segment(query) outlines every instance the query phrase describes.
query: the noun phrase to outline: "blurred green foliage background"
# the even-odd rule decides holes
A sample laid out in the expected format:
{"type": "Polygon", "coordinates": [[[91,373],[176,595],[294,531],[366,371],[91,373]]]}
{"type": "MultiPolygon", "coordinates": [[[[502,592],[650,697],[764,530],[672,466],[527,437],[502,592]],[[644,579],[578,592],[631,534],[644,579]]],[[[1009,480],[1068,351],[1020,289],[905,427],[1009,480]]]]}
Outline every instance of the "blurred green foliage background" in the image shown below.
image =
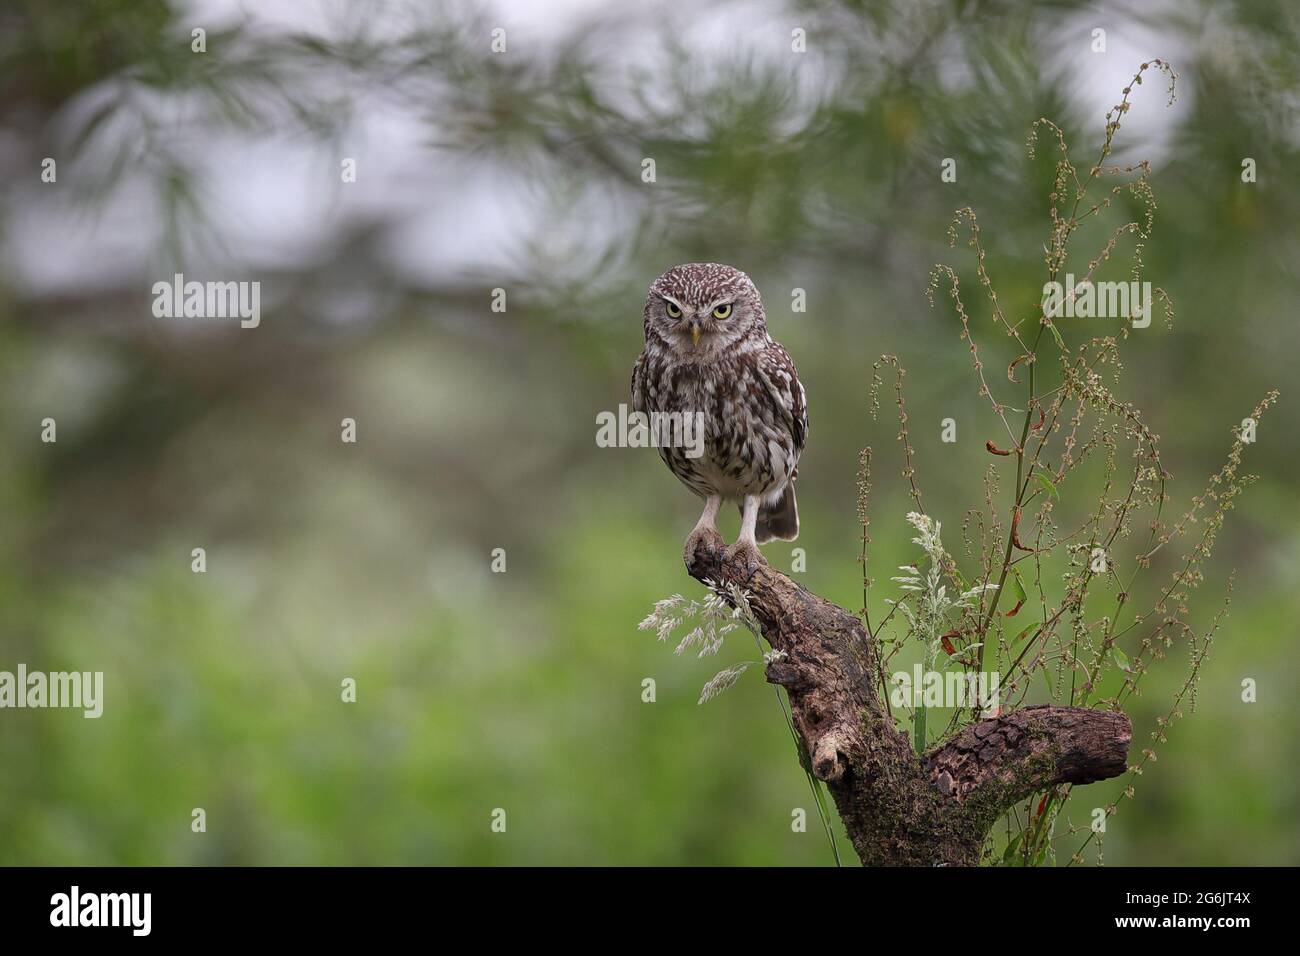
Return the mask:
{"type": "MultiPolygon", "coordinates": [[[[826,864],[830,858],[773,694],[754,669],[721,699],[697,707],[698,689],[721,665],[757,655],[746,635],[713,660],[680,659],[635,626],[658,597],[701,590],[683,574],[679,550],[699,507],[648,449],[597,449],[594,416],[625,401],[647,283],[673,262],[716,259],[748,270],[765,296],[771,328],[795,357],[811,403],[811,439],[799,471],[806,586],[851,608],[861,604],[854,480],[859,447],[875,447],[871,608],[891,596],[887,569],[914,559],[894,421],[867,417],[871,363],[884,351],[904,360],[919,480],[929,509],[954,532],[977,505],[995,419],[980,399],[953,313],[923,299],[931,264],[950,261],[962,275],[992,379],[1009,359],[979,297],[968,250],[945,241],[953,210],[970,204],[979,214],[992,275],[1010,312],[1023,313],[1041,293],[1051,165],[1023,148],[1035,117],[1060,123],[1080,164],[1096,157],[1105,113],[1143,59],[1169,58],[1180,74],[1176,104],[1149,78],[1121,129],[1116,162],[1150,158],[1159,208],[1146,271],[1177,303],[1173,330],[1158,321],[1126,343],[1124,392],[1160,436],[1178,513],[1218,467],[1238,424],[1269,386],[1284,390],[1246,459],[1259,478],[1230,519],[1194,614],[1207,622],[1236,568],[1234,604],[1203,674],[1198,701],[1108,828],[1107,864],[1300,863],[1297,632],[1300,587],[1294,391],[1300,251],[1300,14],[1290,1],[1154,4],[1142,14],[1089,3],[936,2],[407,4],[14,0],[0,17],[0,668],[104,670],[105,712],[0,711],[0,864],[826,864]],[[180,270],[189,278],[262,282],[262,325],[154,319],[150,286],[180,270]],[[357,419],[358,444],[339,441],[341,418],[357,419]],[[957,445],[938,441],[943,417],[958,421],[957,445]],[[1242,678],[1259,681],[1258,703],[1240,702],[1242,678]],[[208,573],[190,572],[193,547],[207,548],[208,573]],[[814,817],[807,833],[791,832],[794,807],[814,817]],[[357,679],[358,702],[340,702],[340,681],[357,679]],[[57,420],[58,443],[39,441],[44,417],[57,420]],[[357,183],[340,182],[342,159],[357,159],[357,183]],[[42,158],[57,160],[57,183],[41,182],[42,158]],[[492,549],[506,549],[507,573],[490,572],[492,549]],[[194,807],[207,810],[207,833],[190,832],[194,807]],[[492,288],[507,290],[507,312],[490,310],[492,288]],[[957,160],[957,182],[940,181],[943,158],[957,160]],[[507,810],[507,833],[490,831],[493,809],[507,810]],[[807,312],[790,311],[792,289],[806,289],[807,312]],[[1243,158],[1256,160],[1258,182],[1242,183],[1243,158]],[[645,677],[657,680],[657,702],[641,702],[645,677]],[[206,53],[191,51],[193,28],[206,29],[206,53]],[[792,30],[806,30],[807,53],[791,51],[792,30]],[[505,28],[506,52],[491,52],[493,28],[505,28]]],[[[1178,651],[1150,674],[1132,710],[1137,752],[1185,675],[1178,651]]],[[[1112,780],[1070,804],[1075,824],[1119,792],[1112,780]]],[[[791,546],[775,543],[768,560],[788,568],[791,546]]]]}

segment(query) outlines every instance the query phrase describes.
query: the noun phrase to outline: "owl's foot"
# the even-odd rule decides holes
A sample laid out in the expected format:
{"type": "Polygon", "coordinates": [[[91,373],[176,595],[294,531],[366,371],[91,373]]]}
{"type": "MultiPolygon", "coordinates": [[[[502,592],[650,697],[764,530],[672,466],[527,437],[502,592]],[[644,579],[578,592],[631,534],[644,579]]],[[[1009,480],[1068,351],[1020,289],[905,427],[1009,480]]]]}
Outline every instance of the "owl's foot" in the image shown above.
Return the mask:
{"type": "Polygon", "coordinates": [[[697,549],[704,545],[710,550],[716,550],[723,546],[723,540],[715,528],[716,515],[721,504],[721,496],[713,495],[708,497],[700,518],[686,541],[683,551],[683,557],[688,571],[695,567],[697,549]]]}
{"type": "Polygon", "coordinates": [[[684,544],[683,555],[684,561],[688,570],[696,566],[696,557],[697,551],[715,551],[721,549],[724,545],[724,541],[719,533],[711,526],[695,527],[684,544]]]}
{"type": "Polygon", "coordinates": [[[757,570],[759,566],[766,563],[755,542],[742,537],[724,551],[724,559],[726,563],[741,562],[745,568],[747,575],[752,576],[757,570]]]}

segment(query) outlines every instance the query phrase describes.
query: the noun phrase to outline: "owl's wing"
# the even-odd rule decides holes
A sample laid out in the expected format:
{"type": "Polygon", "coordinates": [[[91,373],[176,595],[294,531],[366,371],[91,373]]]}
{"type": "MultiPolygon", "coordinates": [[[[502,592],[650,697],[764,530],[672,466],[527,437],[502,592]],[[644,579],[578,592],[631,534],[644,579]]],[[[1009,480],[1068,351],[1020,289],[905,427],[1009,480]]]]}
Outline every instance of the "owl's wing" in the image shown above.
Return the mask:
{"type": "Polygon", "coordinates": [[[633,367],[631,385],[631,394],[632,410],[640,412],[647,412],[644,391],[644,379],[646,372],[647,357],[644,350],[639,356],[633,367]]]}
{"type": "Polygon", "coordinates": [[[757,369],[775,408],[779,420],[784,421],[792,436],[797,455],[803,450],[807,439],[808,423],[806,396],[792,359],[783,346],[773,340],[758,354],[757,369]]]}

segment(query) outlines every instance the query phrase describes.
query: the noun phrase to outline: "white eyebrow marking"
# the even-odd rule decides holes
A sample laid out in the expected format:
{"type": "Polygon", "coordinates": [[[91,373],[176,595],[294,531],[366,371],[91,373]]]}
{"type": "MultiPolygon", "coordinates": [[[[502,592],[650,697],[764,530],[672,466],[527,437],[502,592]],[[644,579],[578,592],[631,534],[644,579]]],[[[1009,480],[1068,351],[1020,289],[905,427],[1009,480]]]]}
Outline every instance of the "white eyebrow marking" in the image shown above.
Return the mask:
{"type": "Polygon", "coordinates": [[[674,298],[663,293],[657,293],[662,299],[674,305],[680,309],[678,310],[684,310],[683,304],[674,298]]]}

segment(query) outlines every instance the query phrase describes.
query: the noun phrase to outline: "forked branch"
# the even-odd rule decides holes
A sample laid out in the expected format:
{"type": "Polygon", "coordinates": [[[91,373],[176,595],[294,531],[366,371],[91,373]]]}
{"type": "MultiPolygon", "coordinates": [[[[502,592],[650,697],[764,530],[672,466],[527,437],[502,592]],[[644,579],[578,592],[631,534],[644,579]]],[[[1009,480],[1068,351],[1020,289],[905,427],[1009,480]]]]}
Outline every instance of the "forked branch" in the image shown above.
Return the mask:
{"type": "Polygon", "coordinates": [[[811,772],[827,784],[854,848],[865,865],[978,865],[989,829],[1010,806],[1034,793],[1062,783],[1084,784],[1117,776],[1125,771],[1132,726],[1124,714],[1076,707],[1034,706],[972,724],[944,744],[918,757],[881,696],[877,678],[879,649],[857,616],[813,593],[764,563],[751,574],[743,559],[727,562],[721,537],[712,536],[686,558],[688,573],[724,594],[729,584],[743,589],[765,640],[785,656],[766,665],[766,679],[787,689],[793,722],[809,760],[811,772]]]}

